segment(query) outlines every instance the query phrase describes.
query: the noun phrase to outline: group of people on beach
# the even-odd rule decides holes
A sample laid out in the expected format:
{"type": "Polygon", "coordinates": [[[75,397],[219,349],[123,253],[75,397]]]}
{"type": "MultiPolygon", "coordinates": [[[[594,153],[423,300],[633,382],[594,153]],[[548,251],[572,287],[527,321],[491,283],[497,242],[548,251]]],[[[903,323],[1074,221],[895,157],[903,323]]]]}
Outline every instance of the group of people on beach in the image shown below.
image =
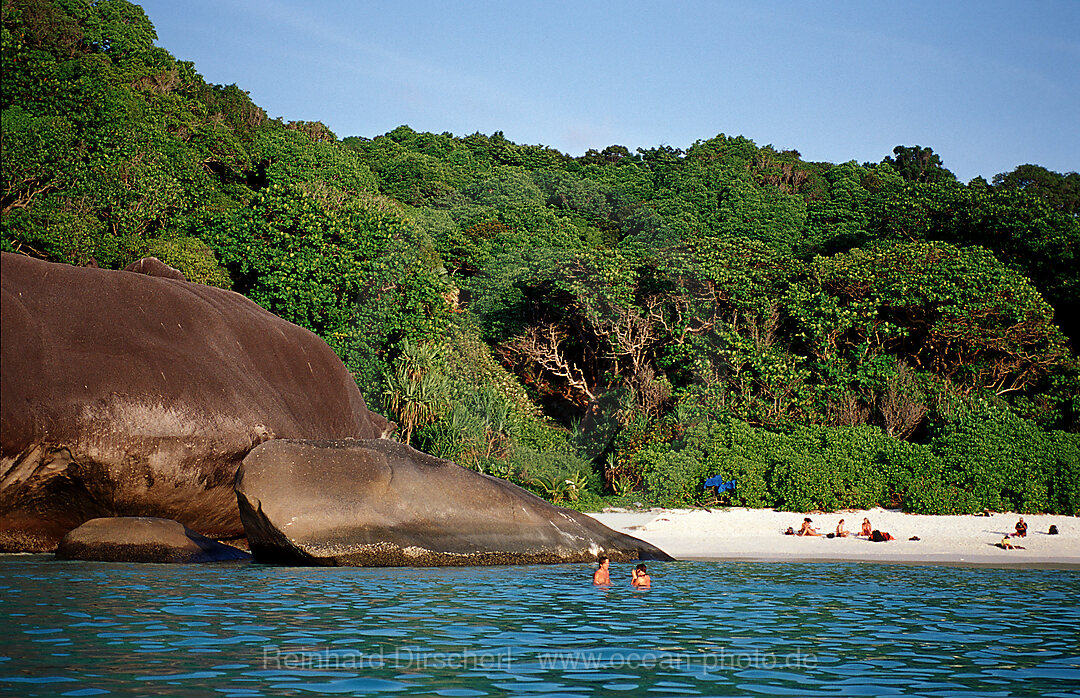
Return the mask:
{"type": "MultiPolygon", "coordinates": [[[[631,585],[635,588],[651,588],[651,578],[648,574],[646,565],[643,563],[639,563],[632,572],[631,585]]],[[[610,584],[609,558],[605,556],[601,556],[598,561],[598,567],[593,576],[593,584],[605,586],[610,584]]]]}
{"type": "Polygon", "coordinates": [[[863,537],[876,541],[884,541],[893,540],[891,534],[873,529],[868,518],[864,517],[859,533],[855,533],[846,529],[844,519],[840,519],[833,533],[823,534],[813,527],[811,517],[805,517],[800,529],[796,531],[793,527],[789,527],[784,533],[788,535],[805,536],[825,536],[830,538],[863,537]]]}
{"type": "MultiPolygon", "coordinates": [[[[800,529],[796,530],[791,526],[785,531],[785,535],[808,536],[825,536],[830,538],[863,537],[876,542],[894,540],[893,536],[887,532],[877,530],[873,528],[868,518],[864,517],[859,533],[854,533],[844,528],[845,520],[840,519],[833,533],[823,534],[814,526],[811,517],[805,517],[800,529]]],[[[995,545],[1000,548],[1009,550],[1014,549],[1024,549],[1024,547],[1016,544],[1009,538],[1026,538],[1028,529],[1028,525],[1021,516],[1015,526],[1015,533],[1005,535],[1001,541],[995,545]]],[[[1054,535],[1058,533],[1056,526],[1050,526],[1048,535],[1054,535]]],[[[920,540],[915,535],[910,540],[920,540]]]]}
{"type": "MultiPolygon", "coordinates": [[[[993,544],[997,547],[1008,550],[1017,549],[1025,549],[1024,546],[1018,545],[1009,540],[1011,538],[1027,538],[1028,526],[1022,515],[1015,525],[1013,534],[1006,534],[999,543],[993,544]]],[[[1049,526],[1046,535],[1058,535],[1059,532],[1057,526],[1053,524],[1049,526]]],[[[983,515],[989,515],[989,511],[987,513],[983,515]]]]}
{"type": "MultiPolygon", "coordinates": [[[[1021,515],[1015,526],[1015,533],[1011,535],[1016,538],[1026,538],[1028,526],[1021,515]]],[[[1008,550],[1011,549],[1025,549],[1024,546],[1013,544],[1010,540],[1009,534],[1006,534],[1000,543],[996,544],[997,547],[1008,550]]],[[[1051,526],[1052,532],[1056,532],[1056,527],[1051,526]]]]}

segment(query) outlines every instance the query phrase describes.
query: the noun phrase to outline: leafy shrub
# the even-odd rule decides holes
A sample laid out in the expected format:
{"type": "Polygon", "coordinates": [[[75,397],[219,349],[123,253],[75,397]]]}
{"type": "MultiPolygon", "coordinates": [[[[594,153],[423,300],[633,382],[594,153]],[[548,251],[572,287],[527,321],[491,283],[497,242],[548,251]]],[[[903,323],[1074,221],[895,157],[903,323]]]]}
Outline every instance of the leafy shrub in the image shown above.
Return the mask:
{"type": "Polygon", "coordinates": [[[213,251],[203,241],[190,237],[177,237],[173,238],[160,238],[149,241],[146,254],[156,257],[166,264],[182,272],[188,281],[227,289],[231,287],[231,281],[227,271],[217,260],[213,251]]]}
{"type": "Polygon", "coordinates": [[[537,489],[537,482],[564,484],[566,480],[572,480],[582,489],[595,488],[595,484],[590,480],[591,465],[567,449],[563,451],[547,451],[542,453],[527,447],[518,447],[505,459],[506,477],[527,488],[537,489]]]}
{"type": "Polygon", "coordinates": [[[1049,498],[1052,505],[1050,511],[1073,516],[1080,516],[1080,434],[1057,431],[1050,434],[1047,438],[1049,455],[1056,463],[1049,485],[1049,498]]]}
{"type": "Polygon", "coordinates": [[[973,493],[961,487],[949,483],[935,473],[929,477],[915,480],[904,502],[905,511],[918,514],[969,514],[980,510],[978,501],[973,493]]]}
{"type": "MultiPolygon", "coordinates": [[[[684,435],[687,440],[695,439],[699,442],[705,467],[704,478],[719,475],[726,481],[735,479],[737,488],[727,496],[732,505],[751,507],[771,506],[774,502],[770,485],[772,470],[768,454],[771,443],[775,440],[775,435],[760,429],[756,429],[742,421],[724,418],[719,420],[710,420],[693,425],[684,435]]],[[[703,485],[699,481],[698,489],[703,485]]]]}
{"type": "Polygon", "coordinates": [[[705,467],[695,450],[670,450],[663,444],[654,444],[638,452],[635,458],[643,472],[647,489],[660,503],[673,505],[684,504],[699,498],[703,480],[707,477],[705,467]]]}
{"type": "Polygon", "coordinates": [[[933,437],[930,446],[937,461],[937,475],[948,485],[959,487],[972,495],[971,512],[983,509],[1033,512],[1050,511],[1049,486],[1054,467],[1049,455],[1050,445],[1044,432],[1004,408],[984,404],[978,405],[955,422],[946,425],[933,437]]]}

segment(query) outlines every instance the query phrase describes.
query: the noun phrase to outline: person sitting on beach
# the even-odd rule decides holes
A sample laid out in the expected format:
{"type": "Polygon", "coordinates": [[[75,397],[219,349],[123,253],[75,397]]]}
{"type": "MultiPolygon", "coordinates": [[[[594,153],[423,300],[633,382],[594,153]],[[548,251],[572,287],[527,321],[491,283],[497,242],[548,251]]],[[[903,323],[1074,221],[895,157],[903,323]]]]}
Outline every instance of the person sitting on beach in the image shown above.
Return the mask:
{"type": "Polygon", "coordinates": [[[847,530],[843,527],[845,520],[841,519],[838,523],[835,532],[835,537],[846,537],[852,534],[847,530]]]}
{"type": "Polygon", "coordinates": [[[808,517],[806,517],[800,529],[796,534],[800,536],[820,536],[821,534],[810,525],[812,520],[808,517]]]}
{"type": "Polygon", "coordinates": [[[1028,527],[1022,516],[1021,516],[1015,526],[1015,537],[1026,537],[1027,529],[1028,527]]]}
{"type": "Polygon", "coordinates": [[[864,517],[861,527],[861,530],[859,535],[869,537],[872,535],[872,527],[869,521],[869,519],[864,517]]]}
{"type": "Polygon", "coordinates": [[[1008,550],[1011,549],[1024,549],[1024,547],[1012,544],[1009,540],[1009,537],[1006,535],[1000,543],[996,544],[997,547],[1008,550]]]}
{"type": "Polygon", "coordinates": [[[651,585],[651,578],[647,573],[647,569],[645,563],[639,563],[633,571],[631,583],[635,588],[649,588],[651,585]]]}
{"type": "Polygon", "coordinates": [[[605,556],[601,556],[598,561],[598,569],[594,572],[593,579],[593,583],[597,585],[605,585],[610,584],[609,563],[609,558],[605,556]]]}

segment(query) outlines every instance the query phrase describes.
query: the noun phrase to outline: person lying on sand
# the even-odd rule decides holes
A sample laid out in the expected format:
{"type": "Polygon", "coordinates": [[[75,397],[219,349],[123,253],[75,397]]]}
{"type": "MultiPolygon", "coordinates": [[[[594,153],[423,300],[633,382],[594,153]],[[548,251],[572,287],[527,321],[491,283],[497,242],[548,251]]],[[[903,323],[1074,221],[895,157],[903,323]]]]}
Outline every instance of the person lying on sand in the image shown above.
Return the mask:
{"type": "Polygon", "coordinates": [[[1028,526],[1021,516],[1015,526],[1015,537],[1026,537],[1028,526]]]}
{"type": "Polygon", "coordinates": [[[1008,550],[1009,549],[1026,549],[1022,546],[1014,545],[1009,541],[1009,537],[1005,536],[1000,543],[995,544],[997,547],[1008,550]]]}
{"type": "Polygon", "coordinates": [[[633,571],[631,583],[635,588],[651,588],[651,578],[647,573],[647,569],[645,563],[639,563],[633,571]]]}
{"type": "Polygon", "coordinates": [[[895,540],[895,539],[890,533],[881,531],[876,529],[871,532],[870,540],[874,542],[885,542],[895,540]]]}
{"type": "Polygon", "coordinates": [[[851,532],[846,530],[843,526],[845,521],[844,519],[840,519],[838,523],[835,532],[835,537],[846,537],[852,534],[851,532]]]}
{"type": "Polygon", "coordinates": [[[869,537],[872,535],[872,527],[870,523],[868,518],[864,518],[861,526],[861,530],[859,535],[869,537]]]}
{"type": "Polygon", "coordinates": [[[802,536],[820,536],[821,534],[811,526],[811,518],[806,517],[797,535],[802,536]]]}

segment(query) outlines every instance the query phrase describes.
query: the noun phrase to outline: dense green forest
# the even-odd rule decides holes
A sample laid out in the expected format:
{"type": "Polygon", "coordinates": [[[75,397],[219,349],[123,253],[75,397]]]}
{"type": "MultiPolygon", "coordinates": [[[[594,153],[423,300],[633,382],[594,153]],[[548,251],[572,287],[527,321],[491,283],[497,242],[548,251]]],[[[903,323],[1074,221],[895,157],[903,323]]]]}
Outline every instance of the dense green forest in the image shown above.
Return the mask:
{"type": "Polygon", "coordinates": [[[1080,373],[1075,352],[1080,331],[1080,177],[1026,164],[986,181],[959,182],[928,146],[899,146],[879,163],[819,163],[736,136],[719,135],[681,149],[605,147],[578,157],[494,135],[419,134],[405,125],[377,138],[339,137],[321,123],[272,120],[240,87],[207,84],[192,65],[155,46],[156,32],[141,8],[124,0],[2,0],[2,250],[60,262],[118,268],[153,254],[198,282],[232,289],[326,339],[352,372],[370,406],[399,422],[398,439],[467,467],[511,479],[553,500],[585,508],[607,500],[705,504],[717,498],[701,482],[715,474],[739,482],[723,503],[805,510],[884,505],[916,512],[971,512],[983,509],[1080,513],[1080,373]]]}

